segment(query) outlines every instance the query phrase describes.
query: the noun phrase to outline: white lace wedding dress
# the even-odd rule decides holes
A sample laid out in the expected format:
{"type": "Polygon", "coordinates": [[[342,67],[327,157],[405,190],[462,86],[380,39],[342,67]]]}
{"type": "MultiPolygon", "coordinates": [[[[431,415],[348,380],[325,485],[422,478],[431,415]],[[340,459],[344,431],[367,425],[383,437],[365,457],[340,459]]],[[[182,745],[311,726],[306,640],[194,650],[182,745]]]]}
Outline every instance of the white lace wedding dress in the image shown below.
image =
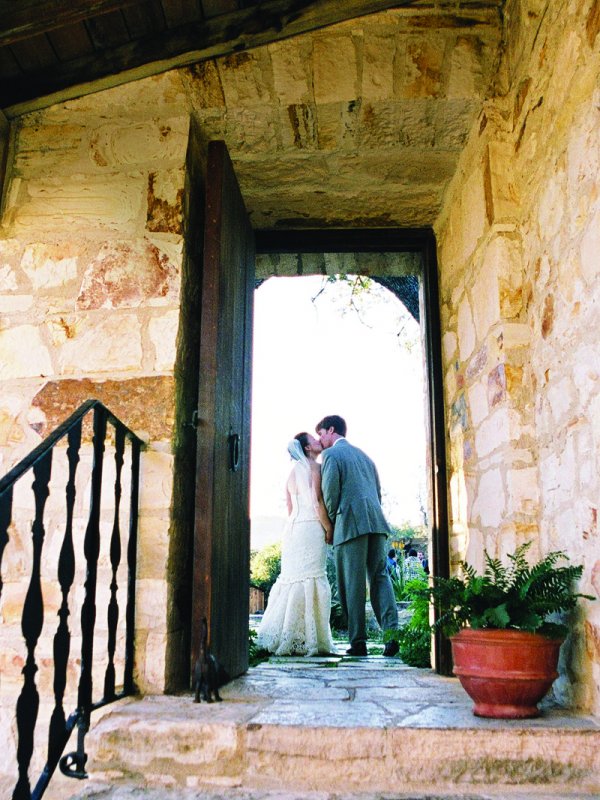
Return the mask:
{"type": "Polygon", "coordinates": [[[288,481],[292,505],[292,510],[283,533],[281,572],[271,590],[267,606],[257,634],[257,645],[276,655],[313,655],[333,652],[333,644],[329,622],[331,601],[331,591],[326,572],[326,560],[327,554],[323,528],[319,521],[316,510],[316,503],[309,481],[308,463],[296,462],[288,481]]]}

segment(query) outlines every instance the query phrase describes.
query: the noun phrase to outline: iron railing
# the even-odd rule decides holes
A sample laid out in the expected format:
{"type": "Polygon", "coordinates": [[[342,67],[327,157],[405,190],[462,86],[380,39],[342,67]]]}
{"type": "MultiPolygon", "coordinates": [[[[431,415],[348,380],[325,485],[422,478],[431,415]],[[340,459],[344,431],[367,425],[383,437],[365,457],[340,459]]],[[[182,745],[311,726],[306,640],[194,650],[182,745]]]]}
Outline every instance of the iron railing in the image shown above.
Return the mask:
{"type": "Polygon", "coordinates": [[[0,481],[0,603],[9,578],[10,559],[21,562],[21,579],[25,596],[21,613],[22,685],[16,705],[16,758],[13,800],[39,800],[58,766],[66,776],[86,778],[84,742],[92,711],[135,692],[133,673],[134,651],[134,614],[141,440],[96,399],[85,403],[0,481]],[[36,683],[36,672],[46,670],[44,716],[48,718],[47,752],[35,741],[40,725],[40,688],[36,683]],[[104,581],[100,586],[105,615],[102,626],[96,626],[99,570],[104,581]],[[73,728],[78,727],[77,751],[63,755],[73,728]],[[44,544],[50,530],[56,558],[49,564],[44,544]],[[46,762],[32,790],[29,774],[34,771],[34,746],[38,767],[46,762]],[[72,610],[79,611],[80,626],[71,631],[67,622],[72,610]],[[107,494],[103,477],[111,468],[115,488],[107,494]],[[42,631],[46,641],[45,658],[36,659],[36,648],[42,645],[42,631]],[[94,679],[103,674],[102,696],[94,692],[94,679]],[[54,519],[45,519],[48,499],[57,511],[54,519]],[[124,482],[129,494],[129,506],[121,503],[124,482]],[[114,463],[107,464],[105,449],[114,451],[114,463]],[[31,535],[25,548],[22,532],[25,528],[31,535]],[[119,597],[125,606],[124,620],[120,618],[119,597]],[[67,717],[64,706],[70,703],[76,707],[67,717]],[[25,553],[13,554],[19,540],[25,553]],[[26,477],[33,475],[33,482],[29,487],[26,477]],[[45,604],[46,593],[52,602],[45,604]]]}

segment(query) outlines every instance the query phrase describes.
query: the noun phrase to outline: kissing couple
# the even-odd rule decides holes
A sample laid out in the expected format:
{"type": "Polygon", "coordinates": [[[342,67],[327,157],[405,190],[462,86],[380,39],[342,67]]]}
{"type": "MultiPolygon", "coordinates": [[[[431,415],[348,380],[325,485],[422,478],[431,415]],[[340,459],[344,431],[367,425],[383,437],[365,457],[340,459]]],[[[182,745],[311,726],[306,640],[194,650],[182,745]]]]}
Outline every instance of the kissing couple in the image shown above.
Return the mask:
{"type": "MultiPolygon", "coordinates": [[[[398,629],[398,615],[392,585],[386,565],[389,526],[382,512],[380,482],[375,464],[364,452],[346,441],[346,421],[336,414],[323,418],[315,427],[318,439],[305,432],[297,434],[287,446],[294,463],[286,484],[288,519],[284,530],[282,544],[281,572],[271,590],[267,606],[257,634],[257,644],[275,655],[302,655],[333,654],[334,648],[330,625],[331,591],[326,571],[327,545],[332,544],[340,604],[348,622],[349,656],[366,656],[366,583],[368,579],[372,607],[378,623],[384,631],[398,629]],[[316,459],[322,454],[322,466],[316,459]]],[[[398,642],[391,640],[385,644],[384,656],[394,656],[398,651],[398,642]]]]}

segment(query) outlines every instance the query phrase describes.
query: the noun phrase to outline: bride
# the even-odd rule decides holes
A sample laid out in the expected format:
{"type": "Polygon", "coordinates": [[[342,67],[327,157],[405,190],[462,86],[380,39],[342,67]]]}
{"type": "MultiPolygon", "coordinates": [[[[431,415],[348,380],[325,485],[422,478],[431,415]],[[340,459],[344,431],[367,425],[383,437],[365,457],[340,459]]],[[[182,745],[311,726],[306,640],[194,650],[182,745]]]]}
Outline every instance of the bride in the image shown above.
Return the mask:
{"type": "Polygon", "coordinates": [[[257,634],[257,645],[276,655],[312,655],[330,653],[334,650],[329,622],[331,601],[331,591],[326,572],[326,543],[332,542],[333,526],[327,515],[321,493],[321,477],[320,466],[316,460],[322,449],[319,440],[304,432],[298,434],[288,445],[288,451],[295,462],[286,484],[286,496],[289,517],[283,533],[281,571],[271,590],[267,606],[257,634]]]}

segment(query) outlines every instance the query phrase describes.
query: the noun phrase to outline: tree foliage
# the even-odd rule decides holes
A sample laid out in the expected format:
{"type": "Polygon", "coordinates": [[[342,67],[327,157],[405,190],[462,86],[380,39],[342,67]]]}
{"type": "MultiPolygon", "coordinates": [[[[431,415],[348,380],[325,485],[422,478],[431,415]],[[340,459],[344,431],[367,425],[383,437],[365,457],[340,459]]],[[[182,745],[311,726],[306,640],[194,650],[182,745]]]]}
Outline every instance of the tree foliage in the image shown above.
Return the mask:
{"type": "Polygon", "coordinates": [[[264,591],[267,597],[281,570],[281,543],[278,542],[268,545],[257,551],[251,552],[250,565],[250,581],[252,585],[264,591]]]}

